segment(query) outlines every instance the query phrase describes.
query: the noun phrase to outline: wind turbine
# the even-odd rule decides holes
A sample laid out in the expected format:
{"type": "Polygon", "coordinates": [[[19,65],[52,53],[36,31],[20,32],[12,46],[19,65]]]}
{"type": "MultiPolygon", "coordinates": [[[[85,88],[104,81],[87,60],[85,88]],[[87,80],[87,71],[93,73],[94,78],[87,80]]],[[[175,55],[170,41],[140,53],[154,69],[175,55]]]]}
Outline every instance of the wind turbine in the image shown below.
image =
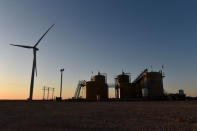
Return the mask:
{"type": "Polygon", "coordinates": [[[33,95],[34,81],[34,76],[36,71],[36,77],[37,75],[37,71],[36,58],[36,54],[39,49],[37,47],[40,42],[43,38],[49,31],[54,25],[55,24],[51,25],[51,26],[41,37],[34,46],[19,45],[11,44],[9,45],[20,47],[29,49],[33,49],[33,57],[34,55],[33,60],[32,73],[31,77],[30,90],[30,94],[28,100],[32,100],[33,95]]]}

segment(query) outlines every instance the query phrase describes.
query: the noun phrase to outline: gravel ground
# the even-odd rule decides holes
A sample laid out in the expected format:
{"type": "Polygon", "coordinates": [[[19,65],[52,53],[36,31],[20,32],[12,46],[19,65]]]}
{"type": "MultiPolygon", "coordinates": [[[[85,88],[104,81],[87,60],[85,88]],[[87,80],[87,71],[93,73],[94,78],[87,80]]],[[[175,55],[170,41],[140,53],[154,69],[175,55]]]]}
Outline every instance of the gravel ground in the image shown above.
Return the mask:
{"type": "Polygon", "coordinates": [[[197,101],[177,101],[145,102],[139,101],[141,102],[49,102],[35,101],[31,102],[23,101],[0,101],[0,131],[32,131],[39,130],[46,131],[79,130],[107,130],[105,131],[114,130],[119,130],[154,131],[163,131],[167,130],[174,131],[197,131],[197,101]]]}

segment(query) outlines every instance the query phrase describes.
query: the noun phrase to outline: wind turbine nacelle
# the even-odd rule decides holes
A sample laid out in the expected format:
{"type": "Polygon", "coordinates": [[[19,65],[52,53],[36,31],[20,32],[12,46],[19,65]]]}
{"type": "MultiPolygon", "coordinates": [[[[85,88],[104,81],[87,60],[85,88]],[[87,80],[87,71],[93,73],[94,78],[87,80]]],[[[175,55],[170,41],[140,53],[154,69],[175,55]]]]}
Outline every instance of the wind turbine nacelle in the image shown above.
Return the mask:
{"type": "Polygon", "coordinates": [[[37,48],[34,49],[37,51],[39,51],[39,49],[37,48]]]}

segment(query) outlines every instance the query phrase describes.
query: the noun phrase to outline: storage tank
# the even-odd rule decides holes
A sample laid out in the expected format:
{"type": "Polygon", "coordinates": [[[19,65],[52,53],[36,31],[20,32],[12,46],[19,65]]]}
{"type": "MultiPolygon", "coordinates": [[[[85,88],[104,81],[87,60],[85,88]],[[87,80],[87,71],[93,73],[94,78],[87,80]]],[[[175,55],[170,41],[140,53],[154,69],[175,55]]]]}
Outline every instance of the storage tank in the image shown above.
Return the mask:
{"type": "Polygon", "coordinates": [[[86,82],[85,87],[85,94],[86,94],[85,98],[88,100],[104,100],[108,99],[108,85],[106,83],[106,77],[105,75],[101,75],[100,71],[98,74],[99,75],[95,75],[92,80],[93,81],[90,81],[86,82]]]}
{"type": "Polygon", "coordinates": [[[125,74],[123,71],[122,74],[117,76],[117,83],[129,83],[130,81],[130,76],[125,74]]]}
{"type": "Polygon", "coordinates": [[[89,81],[85,83],[85,98],[89,100],[95,100],[96,99],[97,91],[96,85],[94,81],[89,81]]]}
{"type": "Polygon", "coordinates": [[[102,83],[103,83],[107,82],[105,81],[106,79],[104,75],[101,75],[101,73],[99,71],[97,76],[96,74],[93,78],[93,82],[94,81],[102,83]]]}
{"type": "Polygon", "coordinates": [[[184,90],[180,89],[179,91],[179,95],[185,95],[184,92],[184,90]]]}
{"type": "Polygon", "coordinates": [[[118,86],[118,92],[119,94],[118,95],[120,99],[126,99],[135,98],[136,96],[136,92],[135,87],[134,89],[131,85],[131,83],[119,83],[118,86]]]}
{"type": "Polygon", "coordinates": [[[117,76],[116,81],[116,82],[118,86],[118,98],[122,99],[126,99],[135,98],[136,96],[136,91],[134,87],[133,88],[130,82],[130,75],[127,75],[130,73],[126,73],[122,72],[122,74],[117,76]]]}

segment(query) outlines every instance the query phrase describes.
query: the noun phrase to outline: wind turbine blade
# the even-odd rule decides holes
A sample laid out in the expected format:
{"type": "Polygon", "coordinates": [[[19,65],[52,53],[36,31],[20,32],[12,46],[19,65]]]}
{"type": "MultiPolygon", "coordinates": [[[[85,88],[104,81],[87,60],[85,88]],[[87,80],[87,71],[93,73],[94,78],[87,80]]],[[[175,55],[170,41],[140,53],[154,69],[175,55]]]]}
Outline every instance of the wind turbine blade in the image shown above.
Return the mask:
{"type": "Polygon", "coordinates": [[[42,36],[37,42],[34,46],[35,47],[38,45],[43,38],[49,31],[55,24],[53,24],[42,36]]]}
{"type": "Polygon", "coordinates": [[[35,48],[31,46],[21,45],[10,44],[10,45],[19,47],[26,48],[35,48]]]}

